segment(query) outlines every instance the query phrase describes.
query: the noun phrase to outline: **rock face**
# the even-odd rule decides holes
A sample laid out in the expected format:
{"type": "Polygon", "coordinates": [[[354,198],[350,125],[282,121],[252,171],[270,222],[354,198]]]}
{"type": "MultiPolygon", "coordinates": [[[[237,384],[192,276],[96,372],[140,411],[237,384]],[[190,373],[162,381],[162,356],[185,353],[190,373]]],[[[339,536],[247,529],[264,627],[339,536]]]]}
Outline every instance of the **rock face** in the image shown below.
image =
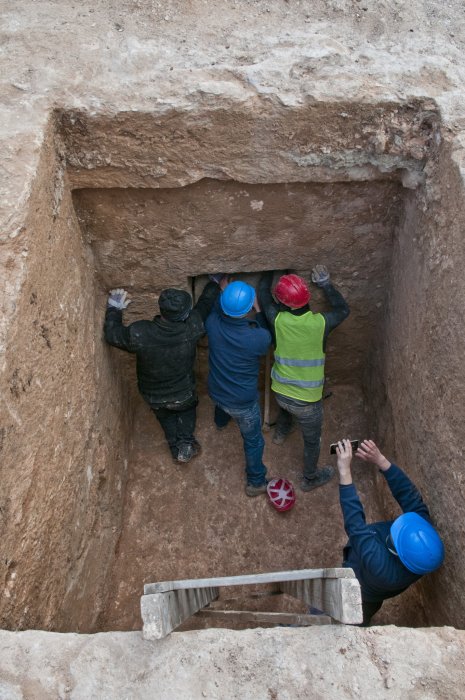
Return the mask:
{"type": "Polygon", "coordinates": [[[450,628],[413,630],[388,626],[363,630],[347,627],[319,627],[303,630],[288,629],[235,632],[220,630],[174,634],[159,642],[145,642],[139,633],[114,633],[86,635],[46,633],[42,632],[0,633],[0,694],[6,700],[62,698],[72,700],[124,698],[176,700],[180,698],[275,699],[313,698],[346,699],[357,697],[382,699],[423,698],[459,700],[463,697],[463,675],[465,668],[465,633],[450,628]]]}
{"type": "MultiPolygon", "coordinates": [[[[343,384],[360,382],[371,353],[373,342],[379,331],[378,318],[386,297],[394,232],[402,206],[403,191],[397,182],[339,183],[328,184],[302,183],[255,185],[230,181],[204,179],[196,184],[180,188],[146,189],[88,189],[75,191],[75,204],[94,255],[97,274],[106,289],[125,285],[138,306],[133,306],[132,313],[149,315],[154,296],[167,286],[190,287],[191,278],[218,269],[231,273],[278,269],[296,268],[308,278],[310,269],[317,260],[331,261],[331,272],[337,285],[350,300],[351,318],[337,331],[337,339],[329,350],[328,377],[343,384]]],[[[324,307],[322,294],[315,288],[313,308],[324,307]]]]}
{"type": "Polygon", "coordinates": [[[246,4],[218,3],[215,13],[202,2],[172,2],[166,10],[146,2],[42,3],[4,4],[4,28],[7,44],[0,111],[1,174],[0,417],[1,620],[4,627],[86,631],[98,629],[110,570],[120,534],[134,411],[131,367],[117,360],[101,340],[101,325],[107,287],[126,283],[140,300],[133,316],[152,314],[153,294],[167,284],[189,285],[188,278],[214,269],[247,272],[290,266],[305,274],[320,255],[352,302],[353,315],[334,337],[328,369],[333,382],[352,382],[365,391],[369,429],[390,456],[406,468],[423,491],[447,545],[447,565],[420,587],[430,623],[465,625],[462,596],[465,580],[463,481],[464,400],[463,245],[463,23],[462,4],[382,2],[377,12],[348,2],[315,2],[310,17],[304,8],[273,0],[246,4]]]}
{"type": "Polygon", "coordinates": [[[395,444],[399,462],[407,467],[415,482],[421,486],[424,497],[441,532],[446,534],[447,566],[422,582],[431,621],[443,620],[446,610],[456,609],[455,624],[462,627],[465,622],[461,591],[452,583],[462,570],[461,545],[464,525],[455,508],[464,497],[462,448],[456,437],[462,430],[462,410],[456,400],[465,393],[465,377],[463,367],[463,310],[457,302],[465,292],[465,282],[458,268],[464,251],[463,236],[465,222],[463,180],[454,158],[450,159],[449,148],[444,148],[436,162],[428,165],[429,182],[425,188],[407,199],[400,226],[400,231],[393,248],[392,275],[384,337],[386,341],[380,349],[380,361],[383,368],[383,384],[381,388],[378,373],[373,379],[373,409],[378,417],[378,432],[386,444],[395,444]],[[447,368],[440,366],[445,359],[447,368]]]}

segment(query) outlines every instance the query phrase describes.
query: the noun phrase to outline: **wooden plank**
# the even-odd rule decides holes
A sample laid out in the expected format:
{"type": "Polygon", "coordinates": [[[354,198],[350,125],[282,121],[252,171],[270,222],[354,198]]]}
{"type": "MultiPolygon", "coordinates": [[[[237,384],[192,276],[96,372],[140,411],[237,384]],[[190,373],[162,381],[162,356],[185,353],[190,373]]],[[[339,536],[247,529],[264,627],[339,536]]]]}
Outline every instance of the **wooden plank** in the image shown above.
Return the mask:
{"type": "Polygon", "coordinates": [[[360,624],[363,620],[360,586],[356,578],[326,578],[288,581],[280,584],[281,591],[302,600],[308,605],[321,610],[336,620],[346,624],[360,624]]]}
{"type": "Polygon", "coordinates": [[[161,639],[203,607],[218,597],[219,592],[217,588],[205,588],[169,591],[141,596],[141,612],[143,623],[143,637],[148,640],[161,639]]]}
{"type": "Polygon", "coordinates": [[[331,618],[327,615],[314,615],[293,613],[273,612],[247,611],[237,611],[213,609],[204,609],[199,611],[195,616],[208,619],[218,619],[227,623],[248,623],[303,626],[320,625],[326,625],[331,624],[331,618]]]}
{"type": "Polygon", "coordinates": [[[205,579],[194,579],[170,581],[146,584],[144,586],[144,594],[146,595],[174,590],[228,586],[237,586],[255,584],[277,583],[287,581],[294,581],[310,579],[341,578],[354,578],[354,574],[352,569],[344,568],[325,568],[323,569],[311,569],[295,570],[237,576],[220,577],[205,579]]]}

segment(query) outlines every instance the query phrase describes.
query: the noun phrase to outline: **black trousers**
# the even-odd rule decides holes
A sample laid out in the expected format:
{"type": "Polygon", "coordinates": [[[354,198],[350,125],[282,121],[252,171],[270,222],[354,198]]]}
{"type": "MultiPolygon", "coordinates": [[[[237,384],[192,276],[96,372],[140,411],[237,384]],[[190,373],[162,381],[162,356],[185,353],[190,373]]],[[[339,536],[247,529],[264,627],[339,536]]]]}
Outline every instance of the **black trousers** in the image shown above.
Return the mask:
{"type": "Polygon", "coordinates": [[[198,403],[198,399],[194,398],[183,404],[167,404],[161,407],[151,406],[151,408],[162,427],[173,458],[177,460],[178,452],[181,446],[194,444],[196,442],[194,434],[196,423],[196,408],[198,403]]]}
{"type": "Polygon", "coordinates": [[[378,611],[382,607],[383,601],[372,602],[364,601],[362,600],[363,621],[360,626],[363,627],[367,627],[370,625],[371,619],[378,611]]]}

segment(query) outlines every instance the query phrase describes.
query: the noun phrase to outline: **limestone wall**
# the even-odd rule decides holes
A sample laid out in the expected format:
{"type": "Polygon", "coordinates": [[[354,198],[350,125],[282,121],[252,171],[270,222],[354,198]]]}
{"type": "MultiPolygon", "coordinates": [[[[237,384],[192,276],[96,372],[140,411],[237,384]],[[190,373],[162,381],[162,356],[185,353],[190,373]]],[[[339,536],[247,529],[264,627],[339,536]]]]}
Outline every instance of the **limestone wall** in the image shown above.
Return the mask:
{"type": "Polygon", "coordinates": [[[463,696],[463,675],[465,663],[465,633],[451,628],[411,629],[390,626],[361,629],[348,626],[324,626],[299,629],[287,628],[243,631],[217,630],[173,634],[160,642],[144,642],[140,633],[112,633],[91,635],[59,634],[40,632],[0,633],[0,691],[5,698],[19,699],[32,697],[38,700],[63,697],[78,700],[117,698],[136,698],[140,700],[216,699],[239,700],[305,700],[309,698],[347,700],[355,698],[383,700],[444,700],[461,700],[463,696]]]}

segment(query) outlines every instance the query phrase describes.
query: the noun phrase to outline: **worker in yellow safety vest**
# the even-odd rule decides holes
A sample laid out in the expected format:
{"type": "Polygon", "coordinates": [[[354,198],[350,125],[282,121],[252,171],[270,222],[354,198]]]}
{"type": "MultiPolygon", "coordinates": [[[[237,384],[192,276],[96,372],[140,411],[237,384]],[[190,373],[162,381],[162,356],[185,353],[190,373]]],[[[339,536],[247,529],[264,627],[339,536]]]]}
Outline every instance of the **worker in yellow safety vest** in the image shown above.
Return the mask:
{"type": "Polygon", "coordinates": [[[334,469],[328,465],[318,470],[323,413],[322,402],[324,381],[325,347],[327,335],[349,315],[349,307],[341,294],[331,283],[329,273],[323,265],[317,265],[312,271],[312,280],[317,286],[322,288],[331,307],[331,312],[313,313],[309,306],[311,293],[304,279],[294,274],[282,275],[274,289],[274,300],[271,289],[274,272],[264,273],[260,279],[258,294],[261,307],[275,336],[275,360],[272,370],[272,389],[280,409],[272,442],[278,445],[283,444],[295,421],[300,425],[304,441],[304,465],[301,489],[306,492],[326,484],[334,476],[334,469]]]}

